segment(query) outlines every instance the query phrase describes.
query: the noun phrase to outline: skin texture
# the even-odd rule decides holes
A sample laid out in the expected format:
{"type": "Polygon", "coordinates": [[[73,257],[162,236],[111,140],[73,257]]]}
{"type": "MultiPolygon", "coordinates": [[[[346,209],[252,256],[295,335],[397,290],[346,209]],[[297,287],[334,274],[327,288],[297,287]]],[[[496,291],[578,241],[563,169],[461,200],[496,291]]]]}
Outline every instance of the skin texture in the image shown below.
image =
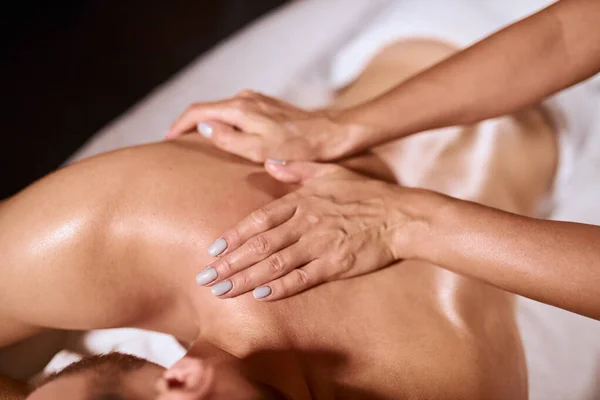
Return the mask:
{"type": "MultiPolygon", "coordinates": [[[[33,334],[41,328],[88,329],[121,326],[139,327],[170,333],[191,344],[187,356],[211,365],[222,384],[244,381],[249,385],[228,385],[251,392],[261,382],[294,399],[370,398],[375,399],[423,398],[440,399],[523,399],[527,397],[526,368],[515,320],[512,295],[455,274],[426,262],[409,260],[364,276],[332,282],[278,302],[257,302],[249,294],[226,300],[215,298],[208,289],[197,286],[194,279],[201,267],[215,260],[206,254],[213,238],[254,210],[288,193],[295,188],[272,179],[263,168],[226,155],[206,145],[197,135],[172,141],[128,149],[96,157],[58,171],[5,202],[0,209],[0,253],[4,254],[0,287],[0,344],[5,345],[33,334]]],[[[523,111],[537,123],[521,123],[519,117],[506,117],[484,133],[472,127],[460,128],[455,135],[422,135],[395,147],[378,149],[379,158],[402,184],[419,185],[495,205],[510,211],[531,214],[552,180],[556,159],[554,136],[537,108],[523,111]],[[423,159],[434,145],[446,149],[425,166],[399,154],[414,154],[423,159]],[[527,170],[517,175],[508,173],[516,165],[528,164],[527,170]]],[[[430,51],[423,52],[418,42],[407,42],[383,51],[397,53],[393,62],[382,68],[388,71],[390,83],[430,64],[453,51],[445,45],[429,43],[430,51]]],[[[371,95],[366,77],[345,101],[359,101],[371,95]]],[[[380,67],[373,66],[379,72],[371,79],[382,80],[380,67]]]]}

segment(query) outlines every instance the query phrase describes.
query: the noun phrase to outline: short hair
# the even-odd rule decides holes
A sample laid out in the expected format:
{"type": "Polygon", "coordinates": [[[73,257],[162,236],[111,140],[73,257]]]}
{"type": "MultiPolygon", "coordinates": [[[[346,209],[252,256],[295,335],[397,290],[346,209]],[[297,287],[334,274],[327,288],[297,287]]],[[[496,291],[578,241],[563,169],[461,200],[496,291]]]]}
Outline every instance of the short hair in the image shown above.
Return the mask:
{"type": "Polygon", "coordinates": [[[51,374],[42,381],[39,386],[41,386],[58,379],[80,373],[89,373],[92,380],[90,383],[91,388],[90,393],[89,400],[126,400],[123,394],[122,379],[122,375],[140,368],[151,363],[144,359],[132,355],[115,352],[111,353],[103,354],[86,357],[79,361],[68,366],[56,373],[51,374]]]}
{"type": "Polygon", "coordinates": [[[89,397],[88,400],[128,400],[120,394],[106,392],[104,393],[98,393],[92,394],[92,397],[89,397]]]}

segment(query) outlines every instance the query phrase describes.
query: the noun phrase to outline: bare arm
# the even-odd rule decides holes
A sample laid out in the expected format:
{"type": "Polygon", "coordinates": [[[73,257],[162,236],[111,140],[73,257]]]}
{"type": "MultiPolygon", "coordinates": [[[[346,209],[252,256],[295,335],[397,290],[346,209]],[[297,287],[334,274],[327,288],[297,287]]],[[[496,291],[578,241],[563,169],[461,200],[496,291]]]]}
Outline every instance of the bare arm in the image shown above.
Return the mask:
{"type": "MultiPolygon", "coordinates": [[[[256,162],[263,162],[270,158],[285,160],[311,160],[328,161],[341,159],[380,144],[412,134],[441,127],[466,124],[511,113],[538,102],[550,95],[589,77],[600,70],[600,3],[596,0],[561,0],[555,4],[490,36],[482,41],[399,84],[379,97],[348,109],[307,111],[277,99],[249,91],[244,91],[232,98],[221,101],[191,104],[174,123],[166,137],[173,138],[195,131],[200,132],[218,148],[256,162]]],[[[400,78],[404,72],[398,71],[400,78]]]]}
{"type": "Polygon", "coordinates": [[[341,120],[351,125],[367,127],[353,131],[350,139],[357,150],[379,143],[418,132],[446,126],[466,124],[510,113],[540,101],[545,97],[581,81],[600,71],[600,3],[596,0],[562,0],[530,17],[508,27],[402,83],[385,94],[360,106],[348,110],[340,116],[341,120]]]}
{"type": "Polygon", "coordinates": [[[505,290],[593,318],[600,320],[600,226],[533,219],[489,208],[465,201],[450,200],[449,205],[431,219],[430,240],[424,241],[419,250],[419,258],[423,258],[463,275],[478,279],[505,290]]]}
{"type": "Polygon", "coordinates": [[[147,306],[150,300],[160,302],[167,308],[172,300],[167,289],[169,282],[163,277],[155,276],[145,267],[149,262],[145,254],[152,254],[127,221],[126,216],[133,216],[136,204],[127,200],[128,196],[142,198],[143,186],[138,186],[122,165],[103,159],[94,159],[68,167],[42,179],[0,205],[0,334],[0,347],[17,342],[46,328],[67,329],[89,329],[134,326],[153,317],[152,313],[161,311],[147,306]]]}
{"type": "Polygon", "coordinates": [[[369,180],[330,164],[291,162],[284,166],[268,162],[266,169],[280,180],[302,183],[300,189],[257,210],[220,236],[227,244],[226,249],[221,248],[221,256],[197,276],[200,284],[230,280],[235,288],[221,297],[233,297],[256,288],[253,295],[262,301],[277,300],[291,296],[325,282],[353,277],[372,272],[405,258],[422,260],[514,293],[600,320],[600,226],[540,220],[521,216],[425,190],[408,188],[369,180]],[[306,253],[312,261],[306,265],[306,253]],[[273,265],[277,266],[279,272],[273,273],[273,265]]]}

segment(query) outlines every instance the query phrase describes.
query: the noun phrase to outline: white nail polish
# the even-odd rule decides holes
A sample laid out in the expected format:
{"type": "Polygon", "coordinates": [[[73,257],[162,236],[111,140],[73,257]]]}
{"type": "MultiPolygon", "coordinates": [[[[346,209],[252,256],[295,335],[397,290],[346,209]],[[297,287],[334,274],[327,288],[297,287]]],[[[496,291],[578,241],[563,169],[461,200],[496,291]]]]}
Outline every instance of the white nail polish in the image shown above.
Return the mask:
{"type": "Polygon", "coordinates": [[[266,286],[256,288],[253,292],[253,295],[255,299],[261,299],[270,295],[272,291],[270,287],[266,286]]]}
{"type": "Polygon", "coordinates": [[[216,269],[211,267],[203,271],[196,276],[196,280],[198,285],[205,285],[213,281],[217,278],[217,274],[216,269]]]}
{"type": "Polygon", "coordinates": [[[227,249],[228,245],[227,241],[225,239],[221,238],[219,239],[218,239],[210,246],[208,250],[208,254],[213,257],[215,257],[219,255],[224,251],[227,249]]]}
{"type": "Polygon", "coordinates": [[[215,285],[211,288],[211,293],[212,291],[213,296],[220,296],[227,293],[233,288],[233,284],[230,280],[226,280],[215,285]]]}
{"type": "Polygon", "coordinates": [[[281,165],[285,166],[287,163],[287,161],[278,159],[270,158],[268,158],[267,161],[269,163],[280,165],[281,165]]]}
{"type": "Polygon", "coordinates": [[[213,133],[213,128],[210,124],[202,122],[197,124],[197,128],[198,132],[204,136],[205,138],[209,139],[212,137],[213,133]]]}

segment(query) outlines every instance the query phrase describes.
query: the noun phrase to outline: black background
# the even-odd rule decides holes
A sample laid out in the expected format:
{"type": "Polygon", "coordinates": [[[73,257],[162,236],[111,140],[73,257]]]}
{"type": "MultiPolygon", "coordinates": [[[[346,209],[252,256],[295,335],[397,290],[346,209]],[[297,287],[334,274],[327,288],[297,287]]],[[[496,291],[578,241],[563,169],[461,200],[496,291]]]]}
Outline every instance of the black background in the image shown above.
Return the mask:
{"type": "Polygon", "coordinates": [[[35,180],[53,170],[100,128],[120,114],[151,90],[219,41],[266,12],[282,4],[284,0],[73,0],[52,1],[31,0],[27,2],[2,3],[0,11],[0,62],[0,90],[2,97],[0,156],[0,199],[13,194],[35,180]]]}

